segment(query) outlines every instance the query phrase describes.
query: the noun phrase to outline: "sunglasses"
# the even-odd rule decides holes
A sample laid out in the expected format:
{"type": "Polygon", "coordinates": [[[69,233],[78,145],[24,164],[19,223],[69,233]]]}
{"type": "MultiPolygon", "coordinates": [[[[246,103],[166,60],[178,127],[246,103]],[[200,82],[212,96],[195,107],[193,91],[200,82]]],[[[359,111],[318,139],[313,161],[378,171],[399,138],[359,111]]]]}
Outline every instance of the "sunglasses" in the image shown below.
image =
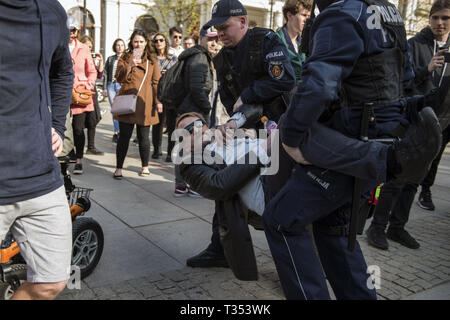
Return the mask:
{"type": "Polygon", "coordinates": [[[165,42],[165,39],[161,38],[159,39],[155,39],[154,38],[153,43],[161,42],[165,42]]]}
{"type": "Polygon", "coordinates": [[[185,127],[184,126],[184,130],[186,130],[190,133],[188,134],[192,134],[194,130],[194,127],[199,128],[201,128],[204,124],[204,122],[203,121],[199,119],[194,121],[185,127]]]}
{"type": "Polygon", "coordinates": [[[173,38],[178,39],[182,39],[182,36],[178,36],[176,35],[174,36],[173,37],[173,38]]]}

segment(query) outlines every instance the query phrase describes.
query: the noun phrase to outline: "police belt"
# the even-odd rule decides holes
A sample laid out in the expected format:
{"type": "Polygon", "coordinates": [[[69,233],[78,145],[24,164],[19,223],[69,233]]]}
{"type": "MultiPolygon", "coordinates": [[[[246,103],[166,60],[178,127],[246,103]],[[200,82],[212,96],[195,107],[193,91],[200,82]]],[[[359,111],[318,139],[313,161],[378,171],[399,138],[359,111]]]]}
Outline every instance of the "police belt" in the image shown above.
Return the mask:
{"type": "Polygon", "coordinates": [[[318,224],[314,224],[314,230],[331,236],[346,237],[349,235],[349,226],[348,224],[339,226],[330,226],[318,224]]]}

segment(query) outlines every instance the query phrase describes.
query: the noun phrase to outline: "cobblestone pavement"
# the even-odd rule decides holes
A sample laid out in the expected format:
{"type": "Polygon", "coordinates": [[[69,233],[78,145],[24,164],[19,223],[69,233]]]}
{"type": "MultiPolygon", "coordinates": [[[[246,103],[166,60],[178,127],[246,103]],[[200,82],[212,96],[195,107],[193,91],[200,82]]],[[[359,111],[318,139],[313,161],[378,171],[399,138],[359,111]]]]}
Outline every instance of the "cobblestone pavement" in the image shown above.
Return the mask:
{"type": "MultiPolygon", "coordinates": [[[[220,268],[202,269],[186,267],[178,270],[123,282],[119,284],[108,285],[92,289],[83,281],[81,290],[65,290],[58,299],[130,299],[134,300],[153,299],[169,300],[174,299],[190,299],[194,300],[225,299],[235,300],[258,299],[284,299],[270,252],[261,250],[256,250],[259,273],[259,280],[252,282],[238,281],[229,269],[220,268]]],[[[431,215],[408,222],[408,229],[421,244],[421,248],[417,250],[408,249],[390,240],[390,247],[388,251],[378,250],[368,246],[364,235],[359,237],[359,241],[369,266],[379,266],[381,278],[380,285],[381,289],[377,290],[378,298],[391,300],[404,299],[412,295],[450,281],[450,212],[443,215],[431,215]]]]}

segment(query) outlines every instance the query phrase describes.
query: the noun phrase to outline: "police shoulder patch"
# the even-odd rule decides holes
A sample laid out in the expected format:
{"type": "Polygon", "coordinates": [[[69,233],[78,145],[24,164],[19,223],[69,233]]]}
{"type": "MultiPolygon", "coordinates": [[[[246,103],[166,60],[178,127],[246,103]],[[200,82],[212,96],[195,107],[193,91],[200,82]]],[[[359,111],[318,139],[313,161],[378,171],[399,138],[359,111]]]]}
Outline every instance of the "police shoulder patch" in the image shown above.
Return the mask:
{"type": "Polygon", "coordinates": [[[285,69],[284,65],[282,61],[270,61],[269,64],[269,74],[273,79],[277,80],[281,79],[284,75],[285,71],[285,69]]]}

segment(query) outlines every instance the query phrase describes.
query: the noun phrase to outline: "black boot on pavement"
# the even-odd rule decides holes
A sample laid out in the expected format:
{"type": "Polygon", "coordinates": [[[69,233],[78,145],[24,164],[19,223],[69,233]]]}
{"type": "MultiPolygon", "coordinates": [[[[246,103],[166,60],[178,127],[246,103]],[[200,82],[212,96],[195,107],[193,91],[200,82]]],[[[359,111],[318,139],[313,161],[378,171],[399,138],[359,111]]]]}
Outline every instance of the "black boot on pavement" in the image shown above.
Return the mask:
{"type": "Polygon", "coordinates": [[[87,154],[100,155],[104,155],[104,152],[99,150],[94,147],[90,147],[92,148],[87,148],[86,153],[87,154]]]}
{"type": "Polygon", "coordinates": [[[389,246],[386,235],[385,231],[380,227],[376,227],[372,225],[367,229],[366,233],[368,241],[368,244],[379,249],[386,250],[387,250],[389,246]]]}
{"type": "Polygon", "coordinates": [[[229,266],[224,255],[222,254],[218,254],[214,252],[206,250],[204,250],[197,255],[190,258],[186,260],[186,265],[190,267],[199,267],[203,268],[216,267],[221,267],[228,268],[229,266]]]}
{"type": "Polygon", "coordinates": [[[151,157],[153,158],[151,159],[158,159],[162,156],[162,152],[161,152],[159,147],[157,148],[155,148],[153,153],[151,157]]]}
{"type": "Polygon", "coordinates": [[[395,143],[392,147],[395,154],[396,161],[401,166],[400,173],[396,174],[396,178],[402,179],[414,183],[420,184],[428,172],[431,163],[438,153],[441,147],[442,137],[441,129],[437,118],[431,107],[424,107],[418,114],[418,118],[417,123],[410,124],[403,139],[395,143]]]}
{"type": "Polygon", "coordinates": [[[387,238],[393,241],[397,242],[406,247],[412,249],[417,249],[421,246],[420,245],[406,230],[402,229],[388,229],[386,234],[387,238]]]}
{"type": "Polygon", "coordinates": [[[430,189],[422,189],[422,190],[419,196],[418,203],[421,208],[426,210],[433,211],[435,210],[435,207],[432,200],[431,191],[430,189]]]}

